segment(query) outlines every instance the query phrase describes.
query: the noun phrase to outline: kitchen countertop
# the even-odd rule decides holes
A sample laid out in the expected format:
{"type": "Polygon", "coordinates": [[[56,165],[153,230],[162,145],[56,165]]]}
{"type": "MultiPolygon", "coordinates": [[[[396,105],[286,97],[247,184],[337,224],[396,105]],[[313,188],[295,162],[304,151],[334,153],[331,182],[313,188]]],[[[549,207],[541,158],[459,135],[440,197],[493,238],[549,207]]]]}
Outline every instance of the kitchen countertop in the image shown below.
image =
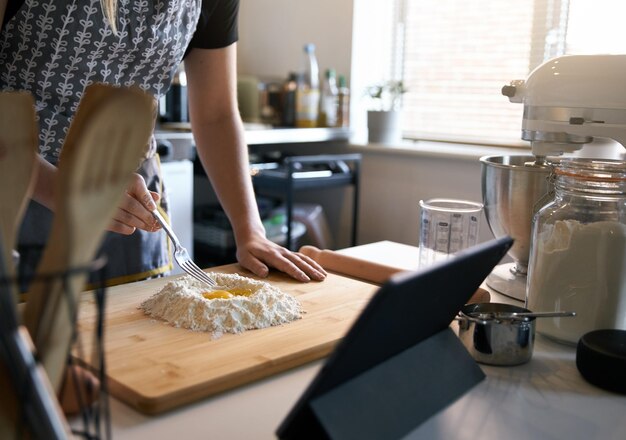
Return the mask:
{"type": "MultiPolygon", "coordinates": [[[[528,364],[514,367],[496,367],[481,365],[487,378],[441,412],[428,420],[404,438],[409,439],[470,439],[481,438],[534,439],[626,439],[626,396],[607,392],[590,385],[582,379],[575,366],[575,348],[556,344],[537,334],[533,358],[528,364]]],[[[139,413],[114,398],[110,398],[112,434],[113,439],[166,439],[179,437],[187,439],[273,439],[278,426],[322,365],[324,361],[317,361],[157,416],[147,416],[139,413]]],[[[405,269],[416,268],[418,248],[388,241],[383,241],[338,251],[345,254],[405,269]]],[[[523,305],[515,300],[492,292],[492,302],[505,302],[523,305]]]]}

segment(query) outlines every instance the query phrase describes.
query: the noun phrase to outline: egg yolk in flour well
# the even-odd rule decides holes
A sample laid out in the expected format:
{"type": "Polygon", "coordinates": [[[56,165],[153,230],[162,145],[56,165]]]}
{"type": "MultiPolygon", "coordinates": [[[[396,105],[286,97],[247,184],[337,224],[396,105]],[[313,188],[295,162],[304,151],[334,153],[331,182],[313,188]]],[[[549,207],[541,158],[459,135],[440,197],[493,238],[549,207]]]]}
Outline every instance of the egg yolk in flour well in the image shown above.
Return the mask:
{"type": "Polygon", "coordinates": [[[253,293],[251,289],[239,288],[235,288],[231,289],[225,290],[220,290],[208,291],[201,294],[206,299],[210,300],[215,299],[228,299],[232,298],[236,296],[249,296],[253,293]]]}

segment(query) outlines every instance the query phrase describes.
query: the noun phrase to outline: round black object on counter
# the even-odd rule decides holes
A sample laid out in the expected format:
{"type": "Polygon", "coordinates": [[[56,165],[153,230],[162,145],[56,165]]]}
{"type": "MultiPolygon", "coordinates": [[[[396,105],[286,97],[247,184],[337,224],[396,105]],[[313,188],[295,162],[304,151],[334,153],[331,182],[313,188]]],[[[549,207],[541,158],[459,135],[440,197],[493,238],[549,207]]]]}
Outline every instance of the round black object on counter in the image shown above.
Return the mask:
{"type": "Polygon", "coordinates": [[[583,377],[589,382],[597,386],[610,391],[626,394],[626,330],[605,329],[592,331],[582,336],[577,344],[576,366],[583,377]]]}

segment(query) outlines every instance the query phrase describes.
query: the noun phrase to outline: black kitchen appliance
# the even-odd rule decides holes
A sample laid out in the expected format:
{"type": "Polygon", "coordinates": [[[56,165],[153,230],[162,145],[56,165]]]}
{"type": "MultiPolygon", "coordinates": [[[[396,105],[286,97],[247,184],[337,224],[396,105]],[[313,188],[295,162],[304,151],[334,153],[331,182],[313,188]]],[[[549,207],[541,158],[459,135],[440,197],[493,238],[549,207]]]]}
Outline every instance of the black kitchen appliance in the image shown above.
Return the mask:
{"type": "Polygon", "coordinates": [[[189,122],[188,105],[187,83],[185,71],[181,66],[175,74],[170,87],[166,93],[159,101],[159,118],[161,123],[184,123],[189,122]]]}

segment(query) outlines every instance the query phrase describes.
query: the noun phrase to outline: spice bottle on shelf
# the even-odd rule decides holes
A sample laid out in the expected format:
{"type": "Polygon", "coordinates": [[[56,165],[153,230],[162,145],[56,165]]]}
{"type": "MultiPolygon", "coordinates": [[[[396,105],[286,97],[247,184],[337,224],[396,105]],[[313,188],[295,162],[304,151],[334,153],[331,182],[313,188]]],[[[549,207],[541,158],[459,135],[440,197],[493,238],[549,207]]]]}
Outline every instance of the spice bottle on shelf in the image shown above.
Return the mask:
{"type": "Polygon", "coordinates": [[[320,106],[318,122],[318,126],[323,127],[335,127],[337,124],[338,96],[338,90],[336,80],[336,74],[334,69],[327,69],[324,76],[324,80],[322,84],[321,91],[320,106]]]}
{"type": "Polygon", "coordinates": [[[183,63],[181,63],[173,77],[171,85],[165,94],[159,100],[159,118],[161,123],[182,123],[189,122],[187,95],[187,83],[186,74],[183,63]]]}
{"type": "Polygon", "coordinates": [[[537,320],[537,332],[559,342],[575,345],[584,334],[590,331],[604,328],[615,329],[626,329],[626,204],[626,161],[573,158],[561,160],[554,168],[555,189],[553,200],[538,211],[533,218],[527,289],[527,308],[533,311],[576,311],[576,316],[572,318],[558,318],[537,320]]]}
{"type": "Polygon", "coordinates": [[[338,94],[337,107],[337,116],[336,127],[349,127],[350,96],[350,91],[346,83],[346,79],[344,75],[340,75],[339,78],[338,94]]]}
{"type": "Polygon", "coordinates": [[[302,75],[294,72],[290,72],[282,87],[281,112],[281,125],[285,127],[295,127],[296,98],[296,93],[299,81],[302,75]]]}
{"type": "Polygon", "coordinates": [[[307,128],[316,127],[318,118],[320,94],[319,79],[319,69],[315,51],[315,45],[310,43],[304,46],[302,77],[298,84],[296,91],[296,116],[295,125],[299,128],[307,128]]]}

